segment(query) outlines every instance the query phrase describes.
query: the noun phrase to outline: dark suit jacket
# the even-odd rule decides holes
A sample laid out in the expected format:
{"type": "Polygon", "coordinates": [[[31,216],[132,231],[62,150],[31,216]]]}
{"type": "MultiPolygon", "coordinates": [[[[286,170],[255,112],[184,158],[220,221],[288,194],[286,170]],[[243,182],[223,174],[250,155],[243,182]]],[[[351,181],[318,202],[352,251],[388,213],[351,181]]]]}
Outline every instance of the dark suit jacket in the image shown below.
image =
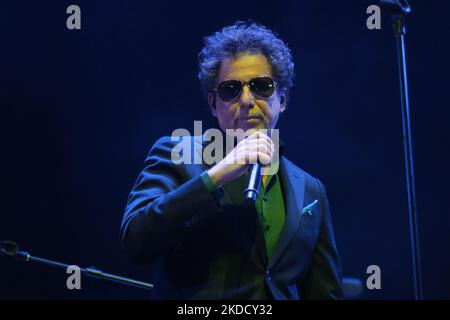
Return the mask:
{"type": "MultiPolygon", "coordinates": [[[[254,207],[242,205],[241,201],[230,197],[229,188],[236,187],[236,183],[221,187],[222,197],[209,193],[199,175],[209,168],[206,164],[174,164],[171,160],[172,149],[180,141],[171,141],[171,137],[163,137],[154,144],[145,162],[145,167],[139,176],[130,194],[121,228],[121,238],[126,249],[137,262],[153,263],[154,277],[153,299],[328,299],[343,298],[341,268],[334,238],[329,206],[324,187],[321,182],[296,166],[284,157],[280,158],[279,176],[284,196],[286,211],[285,224],[272,257],[267,257],[264,238],[258,214],[254,207]],[[317,199],[318,203],[309,215],[302,213],[304,207],[317,199]]],[[[204,146],[199,138],[187,137],[195,152],[204,146]]]]}

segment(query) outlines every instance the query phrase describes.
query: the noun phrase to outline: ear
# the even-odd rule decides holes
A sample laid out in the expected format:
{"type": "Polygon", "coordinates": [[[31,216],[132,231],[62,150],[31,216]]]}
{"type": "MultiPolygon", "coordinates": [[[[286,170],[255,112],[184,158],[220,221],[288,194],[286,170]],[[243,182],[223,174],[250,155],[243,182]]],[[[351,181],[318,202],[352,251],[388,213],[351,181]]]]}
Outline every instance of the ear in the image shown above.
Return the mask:
{"type": "Polygon", "coordinates": [[[289,99],[289,94],[287,90],[284,91],[284,92],[279,95],[280,99],[280,112],[284,112],[287,108],[287,103],[289,99]]]}
{"type": "Polygon", "coordinates": [[[214,117],[217,117],[216,110],[216,94],[212,92],[208,93],[208,103],[211,109],[211,112],[214,117]]]}

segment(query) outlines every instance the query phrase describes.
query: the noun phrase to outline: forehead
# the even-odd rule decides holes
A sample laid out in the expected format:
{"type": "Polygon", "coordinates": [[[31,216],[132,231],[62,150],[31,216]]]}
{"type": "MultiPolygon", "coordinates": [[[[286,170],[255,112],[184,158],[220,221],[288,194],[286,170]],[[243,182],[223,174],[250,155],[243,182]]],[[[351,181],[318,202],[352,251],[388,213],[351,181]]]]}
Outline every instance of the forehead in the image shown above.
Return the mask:
{"type": "Polygon", "coordinates": [[[218,80],[221,81],[232,79],[237,79],[245,81],[255,77],[264,75],[268,76],[272,76],[271,68],[270,64],[267,59],[263,54],[258,53],[256,54],[242,54],[232,57],[227,58],[222,61],[220,68],[218,80]]]}

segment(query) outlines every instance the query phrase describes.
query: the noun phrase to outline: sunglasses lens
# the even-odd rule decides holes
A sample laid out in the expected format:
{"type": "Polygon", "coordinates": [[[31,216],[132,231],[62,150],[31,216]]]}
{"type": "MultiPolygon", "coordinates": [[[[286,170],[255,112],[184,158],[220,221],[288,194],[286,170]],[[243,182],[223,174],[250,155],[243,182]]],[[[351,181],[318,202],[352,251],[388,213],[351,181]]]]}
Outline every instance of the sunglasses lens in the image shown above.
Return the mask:
{"type": "MultiPolygon", "coordinates": [[[[274,93],[275,85],[273,80],[269,77],[260,77],[252,79],[248,83],[249,87],[252,92],[262,97],[268,98],[274,93]]],[[[228,80],[219,84],[217,91],[220,99],[225,102],[228,102],[234,99],[241,93],[243,85],[241,81],[237,80],[228,80]]]]}
{"type": "Polygon", "coordinates": [[[240,81],[236,80],[229,80],[223,82],[219,84],[217,91],[219,96],[221,100],[227,102],[232,100],[236,97],[238,96],[241,91],[242,87],[242,83],[240,81]]]}
{"type": "Polygon", "coordinates": [[[260,78],[255,78],[250,81],[249,84],[251,90],[258,95],[262,97],[269,97],[273,94],[275,86],[273,81],[271,78],[267,77],[258,77],[260,78]]]}

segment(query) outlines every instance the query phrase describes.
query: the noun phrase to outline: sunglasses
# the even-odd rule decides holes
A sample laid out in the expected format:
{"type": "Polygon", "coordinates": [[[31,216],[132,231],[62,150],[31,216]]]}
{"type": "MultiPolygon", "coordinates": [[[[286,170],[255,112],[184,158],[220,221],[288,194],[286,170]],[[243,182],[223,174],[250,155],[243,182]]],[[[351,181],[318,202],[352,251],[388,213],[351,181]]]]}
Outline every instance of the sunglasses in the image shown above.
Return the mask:
{"type": "Polygon", "coordinates": [[[270,97],[274,93],[275,87],[275,83],[271,77],[265,76],[256,77],[244,82],[240,80],[227,80],[219,83],[218,88],[212,91],[217,92],[220,99],[225,102],[228,102],[234,99],[240,95],[243,89],[244,85],[248,85],[249,89],[258,96],[266,98],[270,97]]]}

